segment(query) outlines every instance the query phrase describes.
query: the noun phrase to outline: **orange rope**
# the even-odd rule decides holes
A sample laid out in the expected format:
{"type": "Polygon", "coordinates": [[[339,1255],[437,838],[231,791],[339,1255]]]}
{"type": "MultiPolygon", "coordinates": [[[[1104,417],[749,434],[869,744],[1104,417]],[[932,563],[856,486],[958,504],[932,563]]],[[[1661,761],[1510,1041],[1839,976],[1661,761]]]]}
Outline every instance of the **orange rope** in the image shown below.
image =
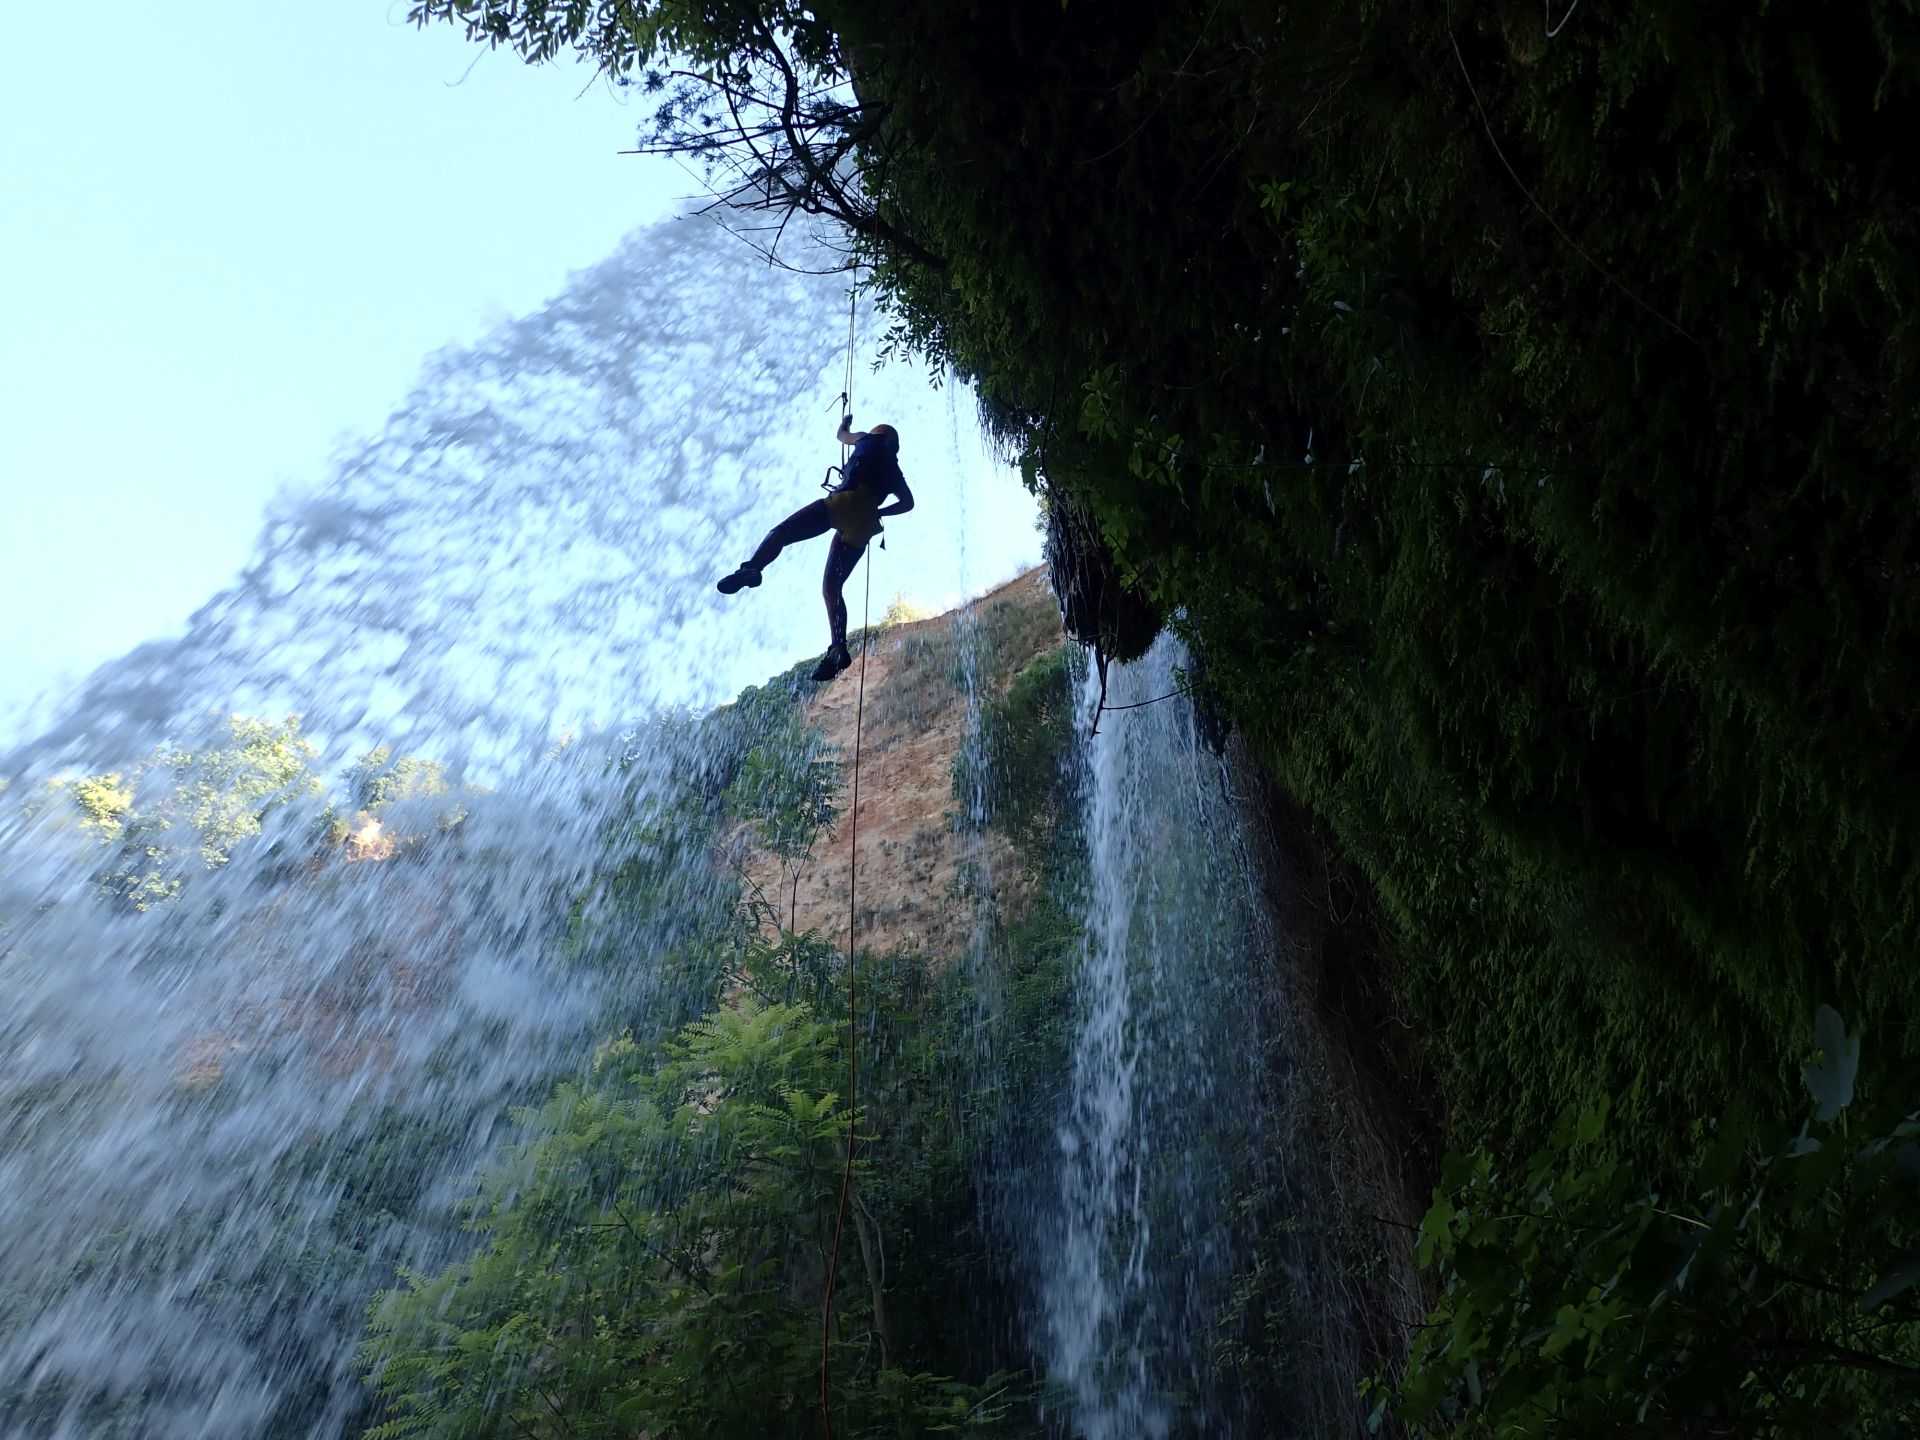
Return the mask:
{"type": "Polygon", "coordinates": [[[866,565],[859,685],[856,708],[856,730],[852,784],[849,866],[848,1017],[848,1053],[849,1069],[847,1146],[823,1305],[819,1404],[823,1433],[828,1440],[832,1437],[829,1393],[831,1313],[842,1239],[847,1214],[855,1161],[858,1077],[856,988],[857,966],[855,945],[858,817],[861,734],[863,725],[865,664],[868,647],[867,625],[870,609],[871,563],[866,565]]]}
{"type": "MultiPolygon", "coordinates": [[[[860,762],[871,585],[871,556],[863,553],[864,583],[860,668],[856,708],[856,732],[853,756],[849,862],[848,990],[848,1058],[849,1066],[847,1146],[826,1280],[822,1314],[819,1409],[824,1440],[833,1440],[830,1401],[830,1341],[833,1298],[855,1164],[858,1066],[857,1061],[856,957],[857,849],[860,762]]],[[[850,310],[846,404],[851,409],[854,295],[849,293],[850,310]]]]}

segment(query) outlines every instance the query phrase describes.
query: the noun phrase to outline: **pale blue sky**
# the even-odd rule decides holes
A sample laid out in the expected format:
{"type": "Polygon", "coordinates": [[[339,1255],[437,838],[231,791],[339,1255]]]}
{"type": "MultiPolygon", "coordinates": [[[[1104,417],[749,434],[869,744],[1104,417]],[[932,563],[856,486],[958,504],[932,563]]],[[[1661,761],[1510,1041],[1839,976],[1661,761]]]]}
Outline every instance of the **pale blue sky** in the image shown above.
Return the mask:
{"type": "Polygon", "coordinates": [[[0,56],[0,256],[7,282],[0,323],[0,709],[36,693],[62,665],[88,667],[182,621],[241,565],[276,486],[317,482],[337,436],[374,428],[404,396],[425,354],[539,302],[695,186],[671,161],[616,154],[631,145],[641,113],[573,66],[530,70],[509,54],[484,54],[446,26],[420,32],[405,25],[402,0],[203,0],[187,8],[105,0],[80,12],[61,5],[11,6],[0,56]]]}

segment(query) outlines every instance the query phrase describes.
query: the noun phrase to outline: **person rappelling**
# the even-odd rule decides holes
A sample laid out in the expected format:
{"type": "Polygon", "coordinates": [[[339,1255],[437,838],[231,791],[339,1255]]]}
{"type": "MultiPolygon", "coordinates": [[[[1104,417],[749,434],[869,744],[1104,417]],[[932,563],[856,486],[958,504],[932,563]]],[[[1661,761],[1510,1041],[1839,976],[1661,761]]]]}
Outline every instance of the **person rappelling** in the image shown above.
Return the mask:
{"type": "Polygon", "coordinates": [[[816,681],[829,681],[851,665],[846,636],[848,618],[843,589],[873,536],[882,531],[881,519],[906,513],[914,508],[914,499],[898,463],[899,437],[892,425],[880,424],[865,432],[852,430],[853,416],[844,416],[836,440],[853,449],[840,468],[840,479],[827,496],[796,511],[770,530],[750,558],[716,584],[718,591],[729,595],[761,584],[763,570],[789,545],[834,531],[827,553],[823,581],[823,595],[830,625],[831,643],[812,675],[816,681]]]}

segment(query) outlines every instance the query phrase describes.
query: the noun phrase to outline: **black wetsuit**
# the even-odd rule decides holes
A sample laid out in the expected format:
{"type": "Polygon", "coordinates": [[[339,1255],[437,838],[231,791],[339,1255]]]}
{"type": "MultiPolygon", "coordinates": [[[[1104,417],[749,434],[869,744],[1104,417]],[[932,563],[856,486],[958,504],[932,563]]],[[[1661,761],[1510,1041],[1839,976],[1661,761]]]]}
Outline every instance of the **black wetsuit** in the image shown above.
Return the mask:
{"type": "Polygon", "coordinates": [[[842,469],[842,481],[832,494],[793,513],[770,530],[746,565],[757,572],[773,561],[785,546],[835,531],[827,553],[822,589],[835,647],[845,647],[848,616],[842,591],[871,538],[880,529],[877,511],[892,495],[911,505],[911,495],[895,458],[894,447],[879,435],[862,435],[842,469]]]}

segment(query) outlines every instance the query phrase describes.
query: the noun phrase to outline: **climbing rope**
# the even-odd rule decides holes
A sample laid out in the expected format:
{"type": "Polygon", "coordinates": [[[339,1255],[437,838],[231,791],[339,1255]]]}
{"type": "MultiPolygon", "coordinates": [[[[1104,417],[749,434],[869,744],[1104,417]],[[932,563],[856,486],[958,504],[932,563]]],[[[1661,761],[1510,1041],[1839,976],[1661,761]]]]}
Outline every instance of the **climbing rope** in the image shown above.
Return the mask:
{"type": "Polygon", "coordinates": [[[1138,708],[1142,708],[1174,699],[1191,696],[1193,692],[1186,689],[1178,689],[1151,699],[1119,704],[1108,704],[1103,701],[1100,707],[1100,713],[1113,713],[1138,708]]]}
{"type": "MultiPolygon", "coordinates": [[[[849,327],[843,391],[838,395],[836,403],[842,416],[851,414],[855,333],[855,315],[856,291],[849,289],[849,327]]],[[[842,441],[840,466],[827,466],[821,485],[822,490],[833,490],[836,475],[844,479],[844,468],[850,447],[842,441]]]]}
{"type": "MultiPolygon", "coordinates": [[[[857,291],[849,287],[849,319],[844,386],[841,398],[845,407],[844,414],[851,414],[854,364],[855,326],[857,291]]],[[[843,442],[842,448],[844,462],[847,448],[843,442]]]]}
{"type": "MultiPolygon", "coordinates": [[[[832,1440],[830,1401],[830,1343],[832,1308],[843,1235],[848,1211],[855,1161],[858,1069],[856,988],[857,848],[860,764],[864,708],[864,687],[870,612],[871,580],[871,554],[863,551],[864,584],[859,675],[856,705],[856,732],[853,753],[849,847],[848,998],[848,1043],[847,1144],[825,1286],[822,1316],[819,1403],[821,1426],[825,1440],[832,1440]]],[[[856,293],[850,289],[845,387],[840,398],[845,413],[851,413],[855,332],[854,324],[856,293]]],[[[842,463],[844,467],[848,447],[842,442],[842,463]]]]}
{"type": "Polygon", "coordinates": [[[1096,662],[1099,667],[1100,691],[1099,698],[1095,709],[1089,738],[1098,738],[1100,719],[1103,715],[1145,707],[1184,697],[1192,698],[1193,692],[1183,687],[1151,699],[1111,705],[1107,699],[1108,690],[1107,673],[1109,658],[1096,647],[1096,662]]]}

